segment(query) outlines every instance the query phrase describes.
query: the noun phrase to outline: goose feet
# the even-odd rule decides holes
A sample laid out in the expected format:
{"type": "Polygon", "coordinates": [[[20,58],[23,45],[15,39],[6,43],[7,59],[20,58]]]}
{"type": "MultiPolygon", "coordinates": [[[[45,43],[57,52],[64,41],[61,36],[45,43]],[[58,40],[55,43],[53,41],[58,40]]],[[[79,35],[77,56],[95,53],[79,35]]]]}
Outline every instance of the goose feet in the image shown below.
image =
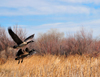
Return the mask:
{"type": "Polygon", "coordinates": [[[23,58],[21,62],[22,64],[23,60],[23,58]]]}
{"type": "MultiPolygon", "coordinates": [[[[23,60],[23,58],[21,61],[22,64],[23,60]]],[[[20,61],[20,59],[18,62],[19,65],[20,61]]]]}
{"type": "Polygon", "coordinates": [[[18,62],[19,65],[20,61],[20,59],[18,62]]]}

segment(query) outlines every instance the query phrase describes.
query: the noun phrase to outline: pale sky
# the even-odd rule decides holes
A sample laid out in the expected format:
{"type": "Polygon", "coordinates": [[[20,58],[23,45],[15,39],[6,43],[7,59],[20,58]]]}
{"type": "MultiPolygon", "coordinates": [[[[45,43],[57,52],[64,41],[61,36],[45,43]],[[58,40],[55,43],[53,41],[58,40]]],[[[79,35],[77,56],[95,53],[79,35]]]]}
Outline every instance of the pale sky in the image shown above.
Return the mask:
{"type": "Polygon", "coordinates": [[[93,30],[93,36],[99,36],[100,34],[100,0],[0,0],[0,25],[6,28],[8,28],[10,25],[11,27],[17,24],[21,27],[26,29],[29,34],[31,34],[36,33],[34,34],[38,35],[38,33],[42,33],[46,32],[52,28],[58,29],[60,31],[65,33],[69,32],[73,33],[79,30],[80,30],[81,27],[83,27],[89,30],[93,30]]]}

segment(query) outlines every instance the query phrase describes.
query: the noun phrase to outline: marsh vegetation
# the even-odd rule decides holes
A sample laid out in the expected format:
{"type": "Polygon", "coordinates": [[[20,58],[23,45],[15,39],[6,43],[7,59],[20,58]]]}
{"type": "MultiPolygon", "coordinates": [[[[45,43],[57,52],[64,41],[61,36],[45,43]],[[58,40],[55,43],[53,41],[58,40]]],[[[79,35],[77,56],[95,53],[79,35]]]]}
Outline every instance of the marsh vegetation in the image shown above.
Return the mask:
{"type": "MultiPolygon", "coordinates": [[[[82,28],[82,29],[74,34],[66,34],[66,37],[63,32],[59,32],[58,30],[52,29],[45,33],[39,34],[37,38],[34,39],[35,42],[30,44],[28,47],[31,49],[34,48],[37,52],[37,54],[29,56],[26,57],[23,63],[22,63],[18,65],[16,61],[14,60],[15,56],[15,53],[18,51],[14,49],[11,47],[15,44],[14,42],[9,36],[7,33],[6,29],[2,27],[0,27],[0,76],[3,77],[99,77],[100,67],[100,42],[99,38],[94,38],[92,34],[92,31],[88,31],[82,28]]],[[[24,29],[17,27],[19,26],[14,26],[13,30],[20,38],[24,40],[26,38],[27,34],[24,29]]]]}

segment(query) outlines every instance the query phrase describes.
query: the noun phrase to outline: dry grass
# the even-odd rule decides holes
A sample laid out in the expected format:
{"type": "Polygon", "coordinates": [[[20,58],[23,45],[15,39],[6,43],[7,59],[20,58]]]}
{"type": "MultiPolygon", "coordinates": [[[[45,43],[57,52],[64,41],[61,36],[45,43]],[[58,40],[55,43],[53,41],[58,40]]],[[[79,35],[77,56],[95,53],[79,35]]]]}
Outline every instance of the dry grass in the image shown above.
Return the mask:
{"type": "MultiPolygon", "coordinates": [[[[29,48],[30,47],[33,48],[38,52],[41,54],[45,55],[44,56],[36,55],[34,55],[24,59],[24,62],[20,64],[18,64],[18,62],[14,60],[14,56],[15,54],[13,49],[9,50],[9,46],[10,48],[13,44],[14,46],[14,41],[10,40],[6,34],[5,29],[2,29],[1,27],[0,32],[1,30],[0,41],[1,39],[0,44],[0,77],[98,77],[100,76],[99,71],[100,73],[100,54],[100,40],[93,39],[92,36],[91,31],[89,34],[88,32],[83,30],[73,36],[73,35],[71,36],[63,37],[63,33],[56,32],[54,29],[52,32],[52,30],[46,33],[39,35],[41,36],[37,38],[34,43],[30,44],[29,48]],[[92,57],[97,57],[98,55],[98,58],[89,58],[92,57]],[[87,57],[86,58],[86,53],[89,56],[87,57]],[[52,54],[54,55],[49,55],[52,54]],[[61,55],[63,56],[58,56],[61,55]],[[2,30],[4,31],[1,31],[2,30]],[[68,57],[65,57],[66,56],[68,57]],[[6,64],[3,64],[4,63],[6,64]]],[[[19,37],[23,39],[24,39],[23,35],[25,35],[23,29],[20,29],[16,27],[15,28],[14,32],[21,35],[19,37]],[[20,34],[21,32],[23,34],[20,34]]]]}
{"type": "Polygon", "coordinates": [[[13,60],[8,60],[5,64],[1,65],[0,66],[0,77],[99,77],[100,75],[100,57],[96,58],[91,58],[83,56],[76,55],[74,56],[70,56],[66,58],[63,56],[61,56],[47,55],[43,56],[35,55],[24,59],[24,62],[20,64],[17,64],[17,61],[13,60]]]}

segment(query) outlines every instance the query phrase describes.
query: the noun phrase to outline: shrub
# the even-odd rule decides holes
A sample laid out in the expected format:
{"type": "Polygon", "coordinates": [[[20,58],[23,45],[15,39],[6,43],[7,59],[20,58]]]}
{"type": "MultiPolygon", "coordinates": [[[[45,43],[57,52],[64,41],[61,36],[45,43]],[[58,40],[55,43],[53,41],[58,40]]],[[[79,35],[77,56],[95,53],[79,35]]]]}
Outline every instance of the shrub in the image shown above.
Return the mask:
{"type": "MultiPolygon", "coordinates": [[[[100,40],[97,40],[93,38],[92,31],[87,31],[82,28],[81,30],[77,32],[73,35],[69,34],[65,37],[64,38],[64,33],[57,31],[59,30],[53,29],[52,29],[45,33],[41,34],[38,35],[38,38],[34,39],[35,42],[28,45],[30,46],[27,46],[31,49],[35,49],[38,52],[43,55],[46,54],[64,55],[68,56],[69,55],[73,55],[77,54],[81,55],[86,54],[90,54],[92,56],[97,56],[100,52],[100,40]]],[[[7,58],[10,56],[14,56],[14,53],[11,53],[9,50],[8,52],[8,47],[10,47],[14,45],[15,43],[12,39],[12,38],[7,35],[5,29],[1,27],[0,28],[0,51],[4,50],[5,48],[5,54],[7,58]]],[[[15,26],[14,25],[13,30],[19,37],[20,38],[23,40],[26,38],[26,31],[24,29],[17,27],[19,26],[15,26]]]]}
{"type": "Polygon", "coordinates": [[[100,41],[95,39],[93,39],[92,32],[93,31],[87,31],[82,28],[81,30],[73,35],[67,35],[67,36],[63,41],[63,42],[62,46],[64,51],[63,50],[63,55],[64,53],[67,57],[67,55],[71,55],[80,54],[78,55],[87,54],[91,54],[89,55],[94,56],[100,53],[100,41]]]}
{"type": "Polygon", "coordinates": [[[93,56],[96,54],[98,54],[100,50],[100,41],[98,40],[93,39],[92,32],[93,31],[87,31],[82,28],[82,29],[73,35],[69,34],[68,33],[67,37],[64,37],[64,33],[58,32],[57,30],[53,29],[52,29],[47,32],[43,34],[40,34],[38,38],[36,40],[34,46],[37,51],[42,54],[49,54],[47,53],[51,54],[54,54],[59,55],[57,54],[63,55],[67,55],[65,56],[78,54],[80,55],[85,54],[89,54],[93,56]]]}
{"type": "Polygon", "coordinates": [[[64,37],[64,33],[61,33],[54,29],[52,29],[47,32],[43,34],[39,34],[41,35],[36,39],[35,48],[37,51],[43,54],[49,54],[47,53],[51,54],[55,54],[58,55],[60,53],[61,49],[60,48],[62,40],[64,37]]]}

